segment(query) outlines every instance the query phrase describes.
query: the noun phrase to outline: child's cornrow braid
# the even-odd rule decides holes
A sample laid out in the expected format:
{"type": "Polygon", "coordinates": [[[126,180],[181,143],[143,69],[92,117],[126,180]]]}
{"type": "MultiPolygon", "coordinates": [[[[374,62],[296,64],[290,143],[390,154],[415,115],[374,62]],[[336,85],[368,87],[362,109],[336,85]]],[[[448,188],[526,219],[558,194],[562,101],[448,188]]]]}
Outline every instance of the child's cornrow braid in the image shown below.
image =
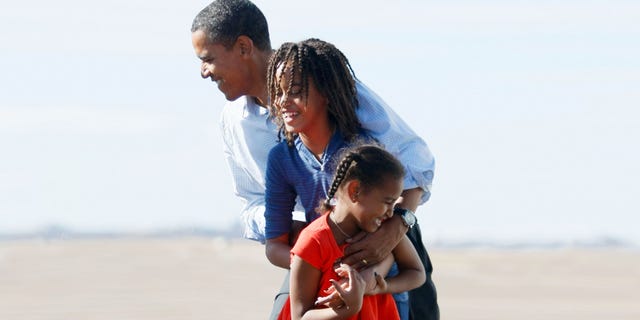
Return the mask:
{"type": "Polygon", "coordinates": [[[349,170],[354,164],[357,164],[358,159],[360,159],[359,155],[355,153],[351,153],[347,155],[337,167],[335,176],[329,191],[325,200],[324,206],[331,207],[331,200],[334,196],[345,177],[346,177],[349,170]]]}

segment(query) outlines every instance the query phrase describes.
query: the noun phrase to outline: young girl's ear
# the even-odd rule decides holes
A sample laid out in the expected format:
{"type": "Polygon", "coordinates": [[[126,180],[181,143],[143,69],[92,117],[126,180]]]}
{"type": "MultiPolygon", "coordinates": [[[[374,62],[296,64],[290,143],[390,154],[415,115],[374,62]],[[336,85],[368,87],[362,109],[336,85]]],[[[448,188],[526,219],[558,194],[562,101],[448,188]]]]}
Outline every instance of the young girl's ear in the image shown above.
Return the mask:
{"type": "Polygon", "coordinates": [[[357,180],[352,180],[348,182],[347,187],[347,191],[348,195],[352,202],[357,202],[361,187],[360,182],[357,180]]]}

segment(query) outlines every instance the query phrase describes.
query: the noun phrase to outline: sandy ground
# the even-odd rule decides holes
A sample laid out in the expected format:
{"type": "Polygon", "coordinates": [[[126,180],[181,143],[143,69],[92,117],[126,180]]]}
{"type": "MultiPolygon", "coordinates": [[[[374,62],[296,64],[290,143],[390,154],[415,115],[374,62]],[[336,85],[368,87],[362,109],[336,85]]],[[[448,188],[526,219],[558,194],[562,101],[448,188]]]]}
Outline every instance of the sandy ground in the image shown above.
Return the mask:
{"type": "MultiPolygon", "coordinates": [[[[0,320],[62,319],[66,320],[113,319],[125,320],[164,319],[265,319],[270,311],[273,294],[280,285],[284,272],[268,264],[262,246],[246,240],[228,241],[220,239],[193,238],[189,239],[142,239],[23,241],[0,242],[0,320]]],[[[584,319],[640,320],[640,252],[629,250],[528,250],[520,251],[465,249],[433,249],[431,255],[436,269],[434,277],[439,293],[442,319],[584,319]]]]}

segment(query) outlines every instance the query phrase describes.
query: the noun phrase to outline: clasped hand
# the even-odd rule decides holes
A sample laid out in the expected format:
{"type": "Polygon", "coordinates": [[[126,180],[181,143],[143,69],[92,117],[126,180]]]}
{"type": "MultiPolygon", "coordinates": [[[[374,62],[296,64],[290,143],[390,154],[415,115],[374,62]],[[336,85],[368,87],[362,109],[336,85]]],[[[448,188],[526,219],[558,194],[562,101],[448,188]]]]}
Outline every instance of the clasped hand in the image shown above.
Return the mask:
{"type": "Polygon", "coordinates": [[[339,280],[331,280],[332,286],[325,290],[326,296],[320,297],[316,300],[315,305],[318,306],[323,305],[330,308],[337,309],[345,307],[350,308],[355,305],[359,306],[362,302],[363,295],[373,295],[386,292],[387,284],[383,276],[375,271],[374,268],[369,268],[359,271],[345,264],[340,264],[335,270],[337,274],[341,277],[339,280]]]}

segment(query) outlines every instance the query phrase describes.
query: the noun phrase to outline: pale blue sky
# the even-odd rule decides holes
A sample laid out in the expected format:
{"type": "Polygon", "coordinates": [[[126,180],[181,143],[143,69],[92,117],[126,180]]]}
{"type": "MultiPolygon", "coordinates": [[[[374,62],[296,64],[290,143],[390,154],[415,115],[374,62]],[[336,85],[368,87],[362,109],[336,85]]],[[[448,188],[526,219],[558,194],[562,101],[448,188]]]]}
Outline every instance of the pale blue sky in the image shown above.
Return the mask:
{"type": "MultiPolygon", "coordinates": [[[[640,242],[636,226],[640,225],[637,182],[639,178],[640,104],[640,4],[634,1],[404,1],[379,1],[255,1],[269,20],[273,46],[314,36],[334,43],[349,57],[358,76],[381,95],[429,144],[438,162],[432,199],[417,212],[428,239],[577,239],[608,235],[640,242]]],[[[144,231],[185,226],[224,227],[237,221],[240,204],[232,195],[231,180],[223,160],[217,122],[224,99],[211,82],[200,79],[197,59],[192,51],[189,30],[192,18],[209,1],[35,1],[0,5],[0,232],[28,231],[52,224],[88,231],[111,230],[144,231]]]]}

